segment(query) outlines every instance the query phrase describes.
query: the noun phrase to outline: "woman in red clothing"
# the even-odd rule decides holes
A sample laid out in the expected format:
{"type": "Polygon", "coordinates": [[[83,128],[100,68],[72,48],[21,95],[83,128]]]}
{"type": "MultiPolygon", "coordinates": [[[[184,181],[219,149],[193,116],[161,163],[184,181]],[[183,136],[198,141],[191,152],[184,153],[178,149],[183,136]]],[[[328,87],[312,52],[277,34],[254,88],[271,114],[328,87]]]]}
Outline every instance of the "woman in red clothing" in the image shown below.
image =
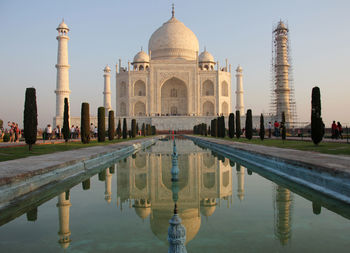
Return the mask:
{"type": "Polygon", "coordinates": [[[332,139],[337,138],[337,132],[336,134],[337,130],[337,126],[334,120],[331,127],[332,135],[332,139]]]}

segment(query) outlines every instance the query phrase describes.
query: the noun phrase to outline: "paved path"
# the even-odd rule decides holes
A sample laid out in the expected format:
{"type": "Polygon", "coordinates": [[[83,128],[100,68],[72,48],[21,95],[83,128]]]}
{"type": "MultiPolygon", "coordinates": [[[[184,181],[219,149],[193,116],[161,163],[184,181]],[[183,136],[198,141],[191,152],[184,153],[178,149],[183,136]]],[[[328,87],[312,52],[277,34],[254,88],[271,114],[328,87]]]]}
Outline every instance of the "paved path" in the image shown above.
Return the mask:
{"type": "MultiPolygon", "coordinates": [[[[347,143],[347,141],[350,145],[350,138],[348,141],[345,137],[345,139],[339,139],[323,138],[322,142],[337,143],[347,143]]],[[[295,136],[291,137],[287,137],[286,139],[287,141],[290,140],[309,141],[310,142],[312,141],[311,137],[298,137],[295,136]]],[[[281,137],[276,137],[272,136],[271,139],[281,139],[281,137]]],[[[253,138],[255,138],[257,139],[261,137],[257,136],[253,136],[253,138]]],[[[270,139],[268,138],[265,136],[266,139],[270,139]]]]}
{"type": "MultiPolygon", "coordinates": [[[[17,146],[24,146],[26,145],[25,141],[21,141],[17,142],[0,142],[0,148],[14,147],[17,146]]],[[[53,139],[55,140],[48,140],[42,141],[44,140],[38,140],[36,141],[36,145],[53,144],[62,143],[66,141],[63,139],[57,139],[59,140],[53,139]]],[[[80,139],[70,139],[69,142],[79,142],[82,140],[80,139]]]]}
{"type": "Polygon", "coordinates": [[[192,137],[202,139],[206,141],[229,146],[238,149],[261,155],[282,159],[292,164],[306,166],[313,169],[321,171],[326,171],[332,173],[345,173],[350,175],[350,156],[324,154],[316,152],[295,150],[294,149],[280,148],[260,145],[237,142],[227,140],[212,138],[205,137],[191,136],[192,137]]]}
{"type": "Polygon", "coordinates": [[[0,186],[6,184],[32,177],[36,175],[40,175],[54,170],[74,164],[80,161],[87,160],[128,146],[132,146],[134,144],[139,144],[155,137],[151,137],[149,138],[145,138],[116,143],[115,144],[100,146],[95,146],[73,150],[42,155],[38,156],[34,156],[8,161],[0,162],[0,186]]]}

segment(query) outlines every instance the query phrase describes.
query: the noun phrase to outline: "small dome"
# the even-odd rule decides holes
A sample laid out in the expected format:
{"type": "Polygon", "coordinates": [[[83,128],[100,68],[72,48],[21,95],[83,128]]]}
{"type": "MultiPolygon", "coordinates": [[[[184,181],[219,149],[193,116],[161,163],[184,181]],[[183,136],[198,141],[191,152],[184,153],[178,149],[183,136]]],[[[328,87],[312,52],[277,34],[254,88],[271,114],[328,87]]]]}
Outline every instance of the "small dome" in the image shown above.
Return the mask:
{"type": "Polygon", "coordinates": [[[275,28],[275,32],[277,30],[288,30],[288,29],[282,21],[280,20],[278,24],[276,30],[275,28]]]}
{"type": "Polygon", "coordinates": [[[236,72],[242,72],[243,70],[241,66],[239,64],[236,70],[236,72]]]}
{"type": "Polygon", "coordinates": [[[145,52],[142,50],[136,54],[134,58],[133,63],[142,63],[147,62],[148,64],[149,60],[149,55],[145,52]]]}
{"type": "Polygon", "coordinates": [[[69,32],[69,29],[67,25],[65,23],[63,19],[62,21],[57,28],[57,30],[60,29],[67,29],[69,32]]]}
{"type": "Polygon", "coordinates": [[[214,58],[212,55],[213,54],[211,54],[205,50],[199,55],[199,62],[206,62],[215,63],[214,58]]]}
{"type": "Polygon", "coordinates": [[[135,207],[135,211],[138,216],[143,219],[145,219],[149,216],[151,212],[151,208],[149,207],[135,207]]]}
{"type": "Polygon", "coordinates": [[[105,68],[104,67],[104,72],[110,72],[111,70],[109,66],[107,64],[105,68]]]}
{"type": "Polygon", "coordinates": [[[208,217],[212,215],[215,211],[216,209],[216,205],[204,206],[201,205],[200,210],[201,214],[204,216],[208,217]]]}
{"type": "Polygon", "coordinates": [[[187,27],[181,22],[174,17],[173,17],[168,21],[166,22],[159,28],[153,33],[149,41],[148,48],[151,53],[151,59],[174,58],[181,58],[189,60],[195,60],[199,47],[198,39],[194,33],[187,27]]]}

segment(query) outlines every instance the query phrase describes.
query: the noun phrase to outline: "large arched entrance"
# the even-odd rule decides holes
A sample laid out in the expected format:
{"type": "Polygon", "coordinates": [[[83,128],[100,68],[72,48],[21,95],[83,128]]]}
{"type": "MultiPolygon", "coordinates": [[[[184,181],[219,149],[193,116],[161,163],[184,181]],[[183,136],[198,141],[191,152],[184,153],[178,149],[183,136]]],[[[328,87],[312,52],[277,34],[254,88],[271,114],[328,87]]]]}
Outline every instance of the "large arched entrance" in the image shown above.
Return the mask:
{"type": "Polygon", "coordinates": [[[173,77],[165,82],[162,86],[161,91],[161,115],[187,115],[188,111],[188,105],[187,88],[185,83],[181,80],[177,78],[173,77]]]}

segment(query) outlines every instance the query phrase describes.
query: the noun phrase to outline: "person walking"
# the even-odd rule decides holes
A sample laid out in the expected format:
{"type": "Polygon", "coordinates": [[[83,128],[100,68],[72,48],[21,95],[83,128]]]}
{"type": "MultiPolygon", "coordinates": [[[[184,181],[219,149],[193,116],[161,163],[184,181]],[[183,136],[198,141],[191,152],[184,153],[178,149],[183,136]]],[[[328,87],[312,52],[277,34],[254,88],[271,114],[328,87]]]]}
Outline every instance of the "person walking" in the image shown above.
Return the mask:
{"type": "Polygon", "coordinates": [[[274,133],[275,137],[279,137],[279,124],[276,120],[274,123],[274,133]]]}
{"type": "Polygon", "coordinates": [[[271,138],[272,132],[272,125],[270,121],[268,124],[268,137],[271,138]]]}
{"type": "Polygon", "coordinates": [[[50,140],[52,139],[52,128],[50,124],[48,124],[46,129],[47,139],[50,140]]]}
{"type": "Polygon", "coordinates": [[[343,132],[342,126],[338,120],[337,125],[338,136],[342,139],[343,139],[342,131],[343,132]]]}
{"type": "Polygon", "coordinates": [[[74,139],[75,137],[75,128],[73,124],[70,130],[70,135],[71,139],[74,139]]]}
{"type": "Polygon", "coordinates": [[[334,120],[331,126],[331,132],[332,136],[331,137],[332,139],[336,138],[336,134],[337,126],[334,120]]]}
{"type": "Polygon", "coordinates": [[[61,126],[57,125],[55,131],[56,139],[60,139],[61,132],[60,127],[61,126]]]}

